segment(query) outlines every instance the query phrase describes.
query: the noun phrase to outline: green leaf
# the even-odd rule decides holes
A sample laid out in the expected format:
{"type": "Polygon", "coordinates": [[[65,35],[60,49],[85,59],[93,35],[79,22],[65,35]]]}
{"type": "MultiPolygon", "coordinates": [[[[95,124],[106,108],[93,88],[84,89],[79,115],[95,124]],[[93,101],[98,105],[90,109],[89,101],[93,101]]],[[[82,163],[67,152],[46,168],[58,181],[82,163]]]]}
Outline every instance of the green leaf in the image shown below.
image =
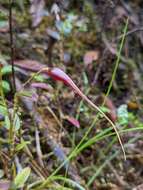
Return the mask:
{"type": "Polygon", "coordinates": [[[9,63],[6,61],[10,58],[6,55],[4,55],[0,53],[0,61],[2,65],[5,65],[9,63]]]}
{"type": "Polygon", "coordinates": [[[7,19],[7,15],[6,10],[5,12],[2,8],[0,11],[0,19],[3,23],[3,21],[6,22],[7,22],[6,19],[7,19]]]}
{"type": "MultiPolygon", "coordinates": [[[[1,71],[3,76],[4,75],[11,74],[12,72],[12,66],[10,65],[5,65],[2,69],[1,71]]],[[[18,71],[20,69],[18,68],[14,68],[15,71],[18,71]]]]}
{"type": "Polygon", "coordinates": [[[107,107],[103,106],[100,106],[100,109],[105,113],[109,113],[110,111],[107,107]]]}
{"type": "Polygon", "coordinates": [[[73,27],[73,23],[76,18],[76,16],[75,15],[71,13],[71,15],[70,13],[65,21],[60,21],[56,22],[56,26],[60,32],[66,36],[70,34],[72,31],[73,27]]]}
{"type": "Polygon", "coordinates": [[[10,121],[9,117],[6,115],[5,118],[5,128],[10,129],[11,124],[10,121]]]}
{"type": "Polygon", "coordinates": [[[1,115],[6,116],[7,114],[7,110],[5,106],[1,105],[0,106],[0,114],[3,114],[1,115]]]}
{"type": "Polygon", "coordinates": [[[16,188],[22,188],[27,180],[31,172],[31,169],[28,167],[27,167],[23,169],[16,177],[14,181],[14,184],[16,188]]]}
{"type": "Polygon", "coordinates": [[[26,147],[26,145],[30,144],[30,141],[22,141],[21,143],[16,146],[16,151],[19,151],[26,147]]]}
{"type": "Polygon", "coordinates": [[[129,117],[128,113],[127,106],[128,105],[124,104],[120,106],[117,110],[118,121],[120,125],[127,125],[129,121],[129,117]]]}
{"type": "Polygon", "coordinates": [[[21,91],[23,92],[18,92],[17,94],[19,97],[22,96],[30,98],[32,97],[33,93],[29,91],[21,91]]]}
{"type": "Polygon", "coordinates": [[[68,178],[60,176],[53,176],[52,178],[53,182],[55,180],[60,180],[68,184],[73,185],[71,186],[75,189],[84,190],[86,189],[81,186],[81,185],[74,181],[68,178]]]}
{"type": "Polygon", "coordinates": [[[1,179],[4,175],[4,172],[1,168],[0,170],[0,177],[1,179]]]}
{"type": "Polygon", "coordinates": [[[40,82],[44,82],[45,80],[43,76],[41,75],[34,76],[34,74],[33,74],[35,81],[40,82]]]}
{"type": "Polygon", "coordinates": [[[3,80],[2,82],[2,86],[5,93],[11,92],[10,91],[10,85],[7,81],[3,80]]]}
{"type": "Polygon", "coordinates": [[[15,131],[19,130],[21,125],[21,122],[19,117],[18,114],[15,114],[15,115],[14,119],[13,124],[15,131]]]}
{"type": "Polygon", "coordinates": [[[8,26],[8,22],[3,20],[4,21],[0,21],[0,28],[7,27],[8,26]]]}
{"type": "Polygon", "coordinates": [[[2,75],[4,75],[12,73],[12,66],[11,65],[7,65],[3,67],[1,71],[2,73],[2,75]]]}

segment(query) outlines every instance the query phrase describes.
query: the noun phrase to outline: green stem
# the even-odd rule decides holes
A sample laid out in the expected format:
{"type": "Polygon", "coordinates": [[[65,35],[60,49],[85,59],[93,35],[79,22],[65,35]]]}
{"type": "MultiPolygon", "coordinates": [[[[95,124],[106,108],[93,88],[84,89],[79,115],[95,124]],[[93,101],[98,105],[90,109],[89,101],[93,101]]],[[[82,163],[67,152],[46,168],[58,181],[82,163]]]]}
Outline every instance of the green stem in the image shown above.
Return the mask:
{"type": "Polygon", "coordinates": [[[125,40],[126,35],[129,21],[129,18],[127,18],[126,24],[124,28],[124,30],[121,41],[120,45],[119,50],[117,53],[117,58],[114,69],[110,83],[108,87],[108,89],[105,96],[103,103],[104,106],[106,99],[107,95],[108,97],[111,90],[113,83],[114,80],[116,75],[117,71],[120,61],[121,54],[125,40]]]}
{"type": "Polygon", "coordinates": [[[11,56],[11,58],[10,63],[12,67],[12,74],[13,86],[13,90],[12,88],[13,92],[14,94],[16,91],[16,84],[15,77],[14,62],[14,43],[12,42],[14,42],[13,38],[13,34],[12,19],[12,12],[13,0],[9,0],[9,27],[10,41],[11,56]]]}

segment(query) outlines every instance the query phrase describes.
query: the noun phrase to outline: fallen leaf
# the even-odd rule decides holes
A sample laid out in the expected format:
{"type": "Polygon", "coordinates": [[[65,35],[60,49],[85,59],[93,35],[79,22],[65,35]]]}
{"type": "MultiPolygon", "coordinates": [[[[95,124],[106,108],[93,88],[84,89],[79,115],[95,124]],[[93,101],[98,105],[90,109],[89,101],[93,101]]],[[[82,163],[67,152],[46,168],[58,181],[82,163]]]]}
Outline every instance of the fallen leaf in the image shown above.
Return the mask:
{"type": "Polygon", "coordinates": [[[47,34],[51,37],[56,40],[60,40],[60,34],[56,31],[52,30],[48,28],[46,31],[47,31],[47,34]]]}
{"type": "Polygon", "coordinates": [[[32,16],[32,25],[33,27],[37,27],[40,23],[42,20],[45,13],[44,9],[45,5],[45,1],[43,0],[31,0],[31,3],[30,12],[32,16]]]}
{"type": "Polygon", "coordinates": [[[14,180],[14,184],[16,188],[16,189],[21,188],[23,187],[25,183],[28,179],[30,175],[31,171],[32,170],[28,167],[27,167],[23,169],[16,175],[16,176],[14,180]]]}
{"type": "Polygon", "coordinates": [[[0,29],[0,33],[7,33],[9,30],[9,28],[7,27],[1,27],[0,29]]]}
{"type": "Polygon", "coordinates": [[[135,110],[139,109],[139,105],[136,103],[138,102],[130,101],[127,103],[129,109],[134,110],[135,110]]]}
{"type": "Polygon", "coordinates": [[[49,85],[41,82],[39,82],[35,83],[37,82],[31,84],[31,86],[35,88],[40,88],[45,90],[49,90],[49,85]]]}
{"type": "Polygon", "coordinates": [[[18,66],[18,67],[32,71],[36,71],[35,72],[39,71],[47,66],[45,64],[45,66],[39,62],[34,60],[30,60],[28,59],[26,60],[16,60],[14,61],[14,65],[18,66]]]}
{"type": "Polygon", "coordinates": [[[95,50],[96,51],[89,51],[85,53],[84,58],[84,62],[86,66],[87,66],[93,62],[94,61],[98,60],[99,56],[99,51],[95,50]]]}
{"type": "Polygon", "coordinates": [[[135,190],[143,190],[143,184],[141,184],[139,185],[132,189],[135,190]]]}
{"type": "Polygon", "coordinates": [[[9,30],[9,26],[7,21],[0,21],[0,33],[7,33],[9,30]]]}
{"type": "Polygon", "coordinates": [[[66,121],[67,120],[73,125],[78,128],[80,128],[80,124],[78,120],[72,117],[66,116],[65,117],[66,121]]]}
{"type": "Polygon", "coordinates": [[[9,190],[11,182],[7,180],[0,180],[0,190],[9,190]]]}

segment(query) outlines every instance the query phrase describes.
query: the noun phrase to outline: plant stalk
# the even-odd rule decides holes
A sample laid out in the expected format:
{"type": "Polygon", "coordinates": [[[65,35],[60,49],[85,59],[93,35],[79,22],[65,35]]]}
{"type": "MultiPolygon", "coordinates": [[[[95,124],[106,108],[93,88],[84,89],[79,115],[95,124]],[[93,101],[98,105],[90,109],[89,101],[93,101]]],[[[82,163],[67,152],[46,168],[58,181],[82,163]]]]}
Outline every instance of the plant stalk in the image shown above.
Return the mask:
{"type": "Polygon", "coordinates": [[[13,41],[14,43],[13,37],[13,33],[12,18],[13,20],[12,15],[13,1],[14,0],[9,0],[9,27],[10,41],[11,56],[11,58],[10,63],[12,67],[12,74],[13,86],[13,90],[12,88],[14,94],[16,91],[16,84],[15,77],[14,62],[14,45],[13,41]]]}

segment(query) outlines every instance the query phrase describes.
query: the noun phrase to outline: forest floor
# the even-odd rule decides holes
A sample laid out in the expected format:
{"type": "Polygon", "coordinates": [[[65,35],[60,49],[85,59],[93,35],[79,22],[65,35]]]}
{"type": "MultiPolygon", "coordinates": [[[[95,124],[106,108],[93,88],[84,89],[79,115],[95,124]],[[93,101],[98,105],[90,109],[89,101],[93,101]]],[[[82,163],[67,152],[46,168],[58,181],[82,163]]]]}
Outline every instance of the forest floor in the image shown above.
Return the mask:
{"type": "Polygon", "coordinates": [[[142,52],[143,46],[143,0],[132,1],[116,0],[78,0],[47,1],[42,0],[20,1],[15,1],[12,6],[12,21],[13,45],[10,41],[9,18],[9,5],[7,1],[0,0],[0,61],[1,69],[0,112],[0,190],[15,189],[36,190],[45,189],[53,190],[57,189],[66,190],[74,189],[91,190],[143,190],[143,184],[143,116],[143,56],[142,52]],[[19,179],[15,176],[23,169],[21,168],[32,169],[27,180],[21,175],[25,180],[21,186],[16,184],[19,179]],[[87,103],[72,83],[71,78],[78,88],[101,110],[100,114],[87,103]],[[126,161],[117,135],[112,127],[116,126],[125,150],[126,156],[126,161]],[[10,63],[14,60],[16,95],[14,95],[14,83],[10,63]],[[44,68],[50,68],[49,73],[34,74],[44,68]],[[14,51],[11,55],[12,45],[14,46],[14,51]],[[8,112],[6,116],[5,107],[8,112]],[[57,80],[62,80],[63,84],[57,80]]]}

